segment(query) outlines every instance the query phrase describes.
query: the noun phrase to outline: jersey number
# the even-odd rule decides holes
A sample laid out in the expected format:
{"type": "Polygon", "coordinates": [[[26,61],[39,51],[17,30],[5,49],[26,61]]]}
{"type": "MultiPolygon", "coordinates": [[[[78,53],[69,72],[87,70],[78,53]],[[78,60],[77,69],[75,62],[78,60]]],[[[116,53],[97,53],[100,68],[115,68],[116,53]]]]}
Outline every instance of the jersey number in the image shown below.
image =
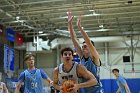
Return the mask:
{"type": "Polygon", "coordinates": [[[32,82],[31,84],[31,88],[34,89],[36,87],[37,89],[38,86],[37,82],[35,83],[32,82]]]}

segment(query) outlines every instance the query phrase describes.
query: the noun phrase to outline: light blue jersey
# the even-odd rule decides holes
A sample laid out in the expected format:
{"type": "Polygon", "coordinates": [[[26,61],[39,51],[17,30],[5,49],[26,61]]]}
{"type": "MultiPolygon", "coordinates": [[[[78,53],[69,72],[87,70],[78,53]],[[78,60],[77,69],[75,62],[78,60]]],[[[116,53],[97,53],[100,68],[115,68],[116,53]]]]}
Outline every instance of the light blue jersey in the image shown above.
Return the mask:
{"type": "Polygon", "coordinates": [[[42,77],[39,69],[38,68],[34,74],[31,73],[27,70],[24,71],[25,75],[25,79],[24,84],[25,82],[25,93],[43,93],[43,88],[42,81],[42,77]]]}
{"type": "Polygon", "coordinates": [[[124,77],[120,76],[116,79],[117,81],[117,83],[120,88],[120,92],[123,93],[127,93],[125,88],[124,85],[126,83],[126,79],[125,81],[124,77]]]}
{"type": "Polygon", "coordinates": [[[25,72],[25,82],[24,80],[25,86],[25,93],[43,93],[43,89],[42,80],[41,74],[39,69],[38,68],[34,74],[31,73],[27,70],[23,71],[25,72]]]}
{"type": "MultiPolygon", "coordinates": [[[[102,91],[102,90],[101,86],[99,73],[100,71],[100,67],[96,66],[90,57],[86,60],[85,60],[84,56],[81,60],[81,62],[87,69],[89,71],[95,76],[98,82],[97,85],[85,88],[84,89],[85,92],[83,93],[104,93],[100,91],[102,91]]],[[[86,79],[82,78],[82,82],[88,81],[86,79]]]]}
{"type": "Polygon", "coordinates": [[[43,93],[39,91],[42,91],[43,87],[42,86],[42,79],[48,79],[48,77],[44,70],[35,68],[36,69],[30,70],[26,70],[22,72],[21,72],[19,77],[18,82],[22,82],[20,83],[24,82],[25,83],[24,86],[25,93],[43,93]],[[38,86],[38,89],[35,87],[38,86]]]}

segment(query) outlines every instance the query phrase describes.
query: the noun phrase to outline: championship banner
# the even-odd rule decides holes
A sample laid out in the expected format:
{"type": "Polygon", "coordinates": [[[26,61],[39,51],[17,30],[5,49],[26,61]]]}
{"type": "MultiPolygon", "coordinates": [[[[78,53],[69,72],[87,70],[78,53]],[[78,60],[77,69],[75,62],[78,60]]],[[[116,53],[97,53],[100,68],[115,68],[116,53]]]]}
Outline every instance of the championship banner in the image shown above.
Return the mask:
{"type": "Polygon", "coordinates": [[[15,57],[14,53],[14,49],[12,48],[10,48],[6,45],[4,45],[4,70],[5,72],[10,71],[14,71],[14,55],[15,57]]]}

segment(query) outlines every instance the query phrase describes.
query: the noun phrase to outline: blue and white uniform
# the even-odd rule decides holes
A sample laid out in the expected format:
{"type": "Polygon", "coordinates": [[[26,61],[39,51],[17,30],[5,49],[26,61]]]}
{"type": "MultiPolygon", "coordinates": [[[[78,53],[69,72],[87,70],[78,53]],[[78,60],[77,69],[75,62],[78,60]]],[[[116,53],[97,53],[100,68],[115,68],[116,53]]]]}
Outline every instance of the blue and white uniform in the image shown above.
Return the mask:
{"type": "Polygon", "coordinates": [[[126,79],[125,81],[124,77],[120,76],[116,79],[118,85],[120,88],[120,93],[127,93],[125,88],[124,85],[126,83],[126,79]]]}
{"type": "Polygon", "coordinates": [[[79,80],[77,74],[77,67],[78,63],[76,62],[74,62],[72,67],[71,68],[69,72],[65,72],[64,69],[64,64],[63,63],[59,65],[59,72],[58,76],[60,84],[62,84],[66,81],[68,80],[72,80],[76,83],[78,83],[79,80]]]}
{"type": "MultiPolygon", "coordinates": [[[[83,57],[81,60],[81,64],[83,64],[87,69],[89,71],[94,75],[98,82],[97,85],[85,88],[84,89],[85,92],[83,93],[103,93],[101,85],[99,73],[100,71],[100,67],[99,67],[95,64],[94,63],[91,57],[85,58],[83,57]]],[[[83,78],[82,77],[82,82],[86,82],[87,80],[83,78]]]]}
{"type": "Polygon", "coordinates": [[[49,78],[48,77],[46,73],[42,70],[38,69],[33,69],[35,70],[26,70],[20,74],[19,80],[17,81],[22,82],[24,82],[25,92],[26,93],[43,93],[43,89],[42,78],[45,79],[49,78]]]}

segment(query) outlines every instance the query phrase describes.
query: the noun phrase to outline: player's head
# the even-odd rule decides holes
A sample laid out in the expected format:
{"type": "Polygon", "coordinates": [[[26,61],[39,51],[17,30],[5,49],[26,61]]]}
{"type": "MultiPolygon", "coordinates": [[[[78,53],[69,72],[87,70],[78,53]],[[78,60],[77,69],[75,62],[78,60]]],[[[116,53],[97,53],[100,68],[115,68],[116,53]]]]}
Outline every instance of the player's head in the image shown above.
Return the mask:
{"type": "MultiPolygon", "coordinates": [[[[95,46],[94,42],[91,40],[92,45],[95,46]]],[[[87,43],[85,42],[84,40],[83,45],[87,43]]]]}
{"type": "Polygon", "coordinates": [[[70,47],[66,47],[62,49],[61,52],[61,56],[63,61],[66,62],[72,61],[73,57],[73,51],[70,47]]]}
{"type": "MultiPolygon", "coordinates": [[[[84,40],[82,47],[82,49],[84,54],[88,54],[89,52],[88,46],[87,45],[85,41],[84,40]]],[[[91,40],[92,45],[94,46],[94,42],[91,40]]]]}
{"type": "Polygon", "coordinates": [[[112,70],[112,72],[116,78],[117,77],[119,76],[119,69],[116,68],[112,70]]]}
{"type": "Polygon", "coordinates": [[[35,57],[34,55],[30,54],[26,54],[24,58],[24,62],[26,62],[27,66],[30,67],[34,67],[35,57]]]}

